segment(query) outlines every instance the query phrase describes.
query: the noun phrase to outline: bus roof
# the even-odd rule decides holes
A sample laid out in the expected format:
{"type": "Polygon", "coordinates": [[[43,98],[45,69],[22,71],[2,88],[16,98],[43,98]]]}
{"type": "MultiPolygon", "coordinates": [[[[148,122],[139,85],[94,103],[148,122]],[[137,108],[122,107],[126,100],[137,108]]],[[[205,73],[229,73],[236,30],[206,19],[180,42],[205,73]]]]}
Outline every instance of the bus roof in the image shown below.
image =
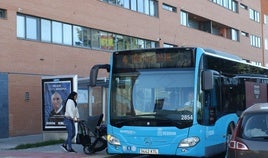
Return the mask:
{"type": "Polygon", "coordinates": [[[224,57],[235,60],[242,61],[246,61],[244,60],[240,57],[239,56],[224,52],[208,48],[203,48],[204,51],[209,53],[214,54],[219,56],[224,57]]]}

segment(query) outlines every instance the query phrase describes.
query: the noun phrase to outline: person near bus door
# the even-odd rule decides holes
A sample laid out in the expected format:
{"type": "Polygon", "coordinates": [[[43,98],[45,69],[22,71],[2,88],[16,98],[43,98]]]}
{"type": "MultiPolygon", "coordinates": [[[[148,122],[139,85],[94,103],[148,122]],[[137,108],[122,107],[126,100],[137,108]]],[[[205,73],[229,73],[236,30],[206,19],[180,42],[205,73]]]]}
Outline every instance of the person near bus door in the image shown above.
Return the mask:
{"type": "Polygon", "coordinates": [[[77,106],[77,101],[76,103],[77,97],[77,93],[73,91],[73,92],[70,93],[65,104],[65,108],[64,123],[66,127],[68,135],[66,140],[65,143],[60,146],[66,151],[71,152],[75,152],[73,148],[72,147],[72,139],[74,138],[75,134],[75,127],[74,122],[79,120],[79,114],[77,106]]]}

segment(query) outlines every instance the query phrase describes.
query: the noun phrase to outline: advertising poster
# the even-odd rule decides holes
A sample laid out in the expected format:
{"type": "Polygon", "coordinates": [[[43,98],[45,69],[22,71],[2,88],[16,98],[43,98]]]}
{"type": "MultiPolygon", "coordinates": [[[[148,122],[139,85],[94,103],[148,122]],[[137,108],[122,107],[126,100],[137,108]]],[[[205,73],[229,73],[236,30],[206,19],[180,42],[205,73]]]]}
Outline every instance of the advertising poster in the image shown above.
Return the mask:
{"type": "Polygon", "coordinates": [[[42,80],[43,100],[43,129],[46,130],[64,129],[66,128],[63,122],[64,118],[65,109],[64,107],[68,96],[71,92],[73,89],[73,85],[72,87],[73,82],[72,78],[62,78],[60,79],[44,79],[42,80]]]}

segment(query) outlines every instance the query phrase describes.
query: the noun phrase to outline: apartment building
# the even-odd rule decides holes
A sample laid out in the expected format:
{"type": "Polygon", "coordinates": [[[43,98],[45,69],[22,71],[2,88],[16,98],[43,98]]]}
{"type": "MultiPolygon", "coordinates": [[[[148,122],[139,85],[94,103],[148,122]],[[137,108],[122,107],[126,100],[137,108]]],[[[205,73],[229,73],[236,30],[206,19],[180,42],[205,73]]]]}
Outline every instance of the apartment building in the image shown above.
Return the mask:
{"type": "MultiPolygon", "coordinates": [[[[88,78],[90,69],[94,64],[108,63],[112,51],[128,49],[163,47],[186,46],[197,46],[215,49],[237,55],[248,61],[264,66],[268,64],[267,48],[268,42],[267,13],[267,2],[263,0],[173,0],[92,0],[88,1],[82,0],[55,0],[51,1],[41,0],[36,1],[24,0],[2,0],[0,4],[0,78],[1,82],[0,97],[0,128],[0,133],[4,133],[0,137],[4,137],[42,133],[42,95],[41,76],[47,76],[76,74],[81,78],[88,78]],[[264,16],[261,11],[265,12],[264,16]]],[[[105,76],[106,72],[100,72],[100,77],[105,76]]]]}
{"type": "Polygon", "coordinates": [[[261,9],[263,22],[261,23],[262,27],[263,35],[262,34],[263,40],[263,47],[262,47],[264,54],[264,66],[268,67],[268,61],[267,63],[268,59],[268,1],[264,0],[262,0],[261,2],[262,9],[261,9]]]}

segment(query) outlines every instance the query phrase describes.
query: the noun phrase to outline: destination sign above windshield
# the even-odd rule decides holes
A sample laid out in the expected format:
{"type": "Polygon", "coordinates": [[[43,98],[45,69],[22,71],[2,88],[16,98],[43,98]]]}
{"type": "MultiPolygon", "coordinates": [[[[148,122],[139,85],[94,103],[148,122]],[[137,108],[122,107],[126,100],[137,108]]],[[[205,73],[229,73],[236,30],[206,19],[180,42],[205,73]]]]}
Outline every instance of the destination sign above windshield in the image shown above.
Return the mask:
{"type": "Polygon", "coordinates": [[[192,49],[162,49],[155,51],[157,50],[151,49],[153,50],[142,50],[126,51],[115,53],[113,57],[114,61],[114,68],[117,69],[124,69],[137,68],[141,69],[158,68],[178,68],[193,67],[194,65],[194,59],[195,57],[192,49]]]}

